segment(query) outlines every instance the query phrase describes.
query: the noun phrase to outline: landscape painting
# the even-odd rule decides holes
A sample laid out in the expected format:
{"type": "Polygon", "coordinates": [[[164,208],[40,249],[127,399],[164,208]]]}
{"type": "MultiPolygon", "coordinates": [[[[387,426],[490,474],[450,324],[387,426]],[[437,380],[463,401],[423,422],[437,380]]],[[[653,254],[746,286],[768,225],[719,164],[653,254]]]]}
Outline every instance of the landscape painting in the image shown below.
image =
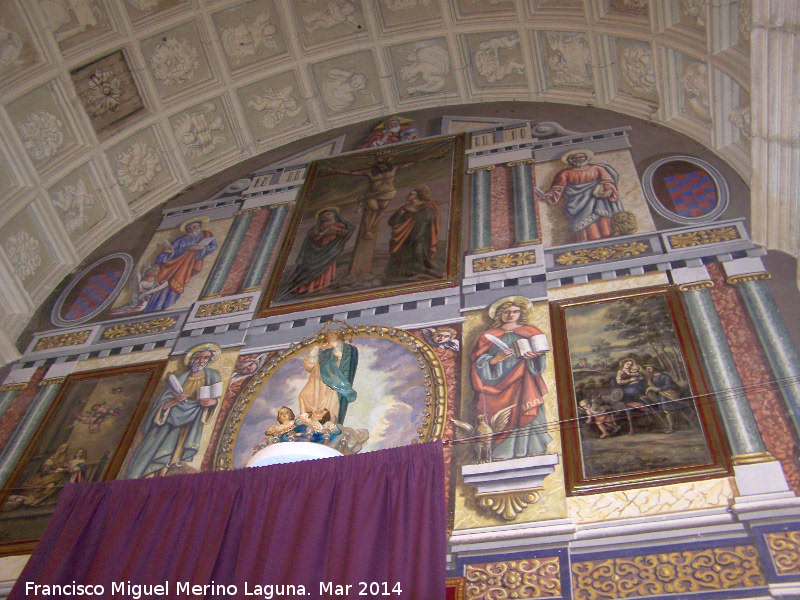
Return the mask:
{"type": "Polygon", "coordinates": [[[147,403],[164,368],[164,363],[158,362],[80,373],[69,376],[54,400],[48,412],[0,494],[0,541],[0,554],[29,553],[43,532],[54,510],[64,486],[69,482],[87,482],[113,479],[118,471],[147,403]]]}
{"type": "Polygon", "coordinates": [[[460,187],[463,138],[458,136],[402,144],[321,160],[312,164],[298,202],[301,209],[295,213],[276,264],[275,272],[283,274],[268,285],[261,315],[343,304],[401,292],[406,293],[455,285],[460,226],[460,187]]]}
{"type": "Polygon", "coordinates": [[[552,310],[561,417],[570,425],[563,428],[568,494],[588,493],[724,473],[728,468],[713,407],[713,397],[708,394],[677,292],[667,286],[553,303],[552,310]]]}

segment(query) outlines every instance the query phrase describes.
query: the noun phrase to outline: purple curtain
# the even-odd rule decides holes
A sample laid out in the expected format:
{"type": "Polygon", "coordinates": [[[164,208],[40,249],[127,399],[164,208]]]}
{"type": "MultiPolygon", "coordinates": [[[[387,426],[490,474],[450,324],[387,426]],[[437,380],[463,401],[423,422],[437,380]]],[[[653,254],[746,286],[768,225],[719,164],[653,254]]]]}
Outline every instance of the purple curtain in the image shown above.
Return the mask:
{"type": "Polygon", "coordinates": [[[446,543],[443,460],[440,441],[351,456],[221,472],[148,479],[67,485],[49,526],[10,595],[10,600],[38,597],[57,590],[31,587],[36,584],[69,586],[46,597],[88,596],[87,591],[69,585],[103,585],[101,597],[134,598],[137,589],[143,597],[188,598],[196,597],[221,598],[307,597],[311,599],[338,596],[344,598],[375,597],[435,600],[445,597],[446,543]],[[126,588],[126,585],[161,585],[164,589],[126,588]]]}

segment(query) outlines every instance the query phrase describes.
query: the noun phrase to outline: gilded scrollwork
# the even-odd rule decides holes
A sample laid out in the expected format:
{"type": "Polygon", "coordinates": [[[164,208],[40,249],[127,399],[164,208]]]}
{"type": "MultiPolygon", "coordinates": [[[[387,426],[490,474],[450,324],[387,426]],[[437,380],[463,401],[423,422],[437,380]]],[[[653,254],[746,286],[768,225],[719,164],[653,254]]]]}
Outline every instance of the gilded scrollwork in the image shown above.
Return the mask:
{"type": "Polygon", "coordinates": [[[584,264],[601,261],[616,260],[627,257],[639,255],[649,250],[648,246],[641,242],[627,242],[606,246],[575,250],[562,253],[555,258],[555,262],[564,265],[570,266],[584,264]]]}
{"type": "Polygon", "coordinates": [[[155,333],[167,330],[171,328],[177,323],[177,319],[173,317],[162,317],[150,320],[130,323],[125,323],[112,326],[106,329],[101,336],[102,339],[114,339],[137,335],[155,333]]]}
{"type": "Polygon", "coordinates": [[[536,254],[534,250],[509,253],[477,259],[473,261],[473,272],[482,272],[535,264],[536,260],[536,254]]]}
{"type": "Polygon", "coordinates": [[[757,587],[767,585],[755,546],[733,546],[735,547],[712,548],[693,551],[669,552],[647,555],[572,562],[573,591],[575,600],[598,600],[683,594],[757,587]]]}
{"type": "Polygon", "coordinates": [[[251,297],[242,298],[222,301],[203,305],[199,307],[195,315],[196,318],[200,318],[223,315],[238,312],[246,311],[251,305],[253,298],[251,297]]]}
{"type": "Polygon", "coordinates": [[[82,331],[74,332],[40,338],[33,349],[33,351],[38,351],[68,346],[84,344],[91,334],[91,330],[84,330],[82,331]]]}
{"type": "Polygon", "coordinates": [[[26,388],[28,385],[28,383],[17,383],[5,384],[0,387],[0,393],[12,391],[19,391],[26,388]]]}
{"type": "Polygon", "coordinates": [[[737,240],[741,238],[740,234],[736,227],[732,226],[688,232],[668,236],[669,243],[673,249],[677,249],[737,240]]]}
{"type": "Polygon", "coordinates": [[[476,600],[485,599],[500,600],[522,598],[549,598],[562,596],[559,557],[533,558],[493,563],[466,565],[467,597],[476,600]]]}
{"type": "Polygon", "coordinates": [[[800,531],[788,531],[784,532],[779,532],[767,533],[765,536],[767,543],[776,571],[780,575],[787,575],[800,573],[800,531]]]}
{"type": "Polygon", "coordinates": [[[479,506],[492,512],[506,521],[513,521],[526,508],[539,500],[539,492],[531,490],[524,490],[517,492],[510,492],[476,495],[479,506]]]}

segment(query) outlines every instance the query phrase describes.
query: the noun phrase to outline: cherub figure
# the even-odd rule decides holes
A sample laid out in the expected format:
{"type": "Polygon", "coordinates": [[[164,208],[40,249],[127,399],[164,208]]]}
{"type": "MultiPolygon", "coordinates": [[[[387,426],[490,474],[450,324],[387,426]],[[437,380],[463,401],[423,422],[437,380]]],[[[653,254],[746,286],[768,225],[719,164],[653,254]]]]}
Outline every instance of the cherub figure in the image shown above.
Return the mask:
{"type": "Polygon", "coordinates": [[[609,405],[602,403],[599,398],[594,396],[591,403],[586,399],[579,401],[579,407],[582,412],[587,415],[586,424],[594,423],[601,432],[600,438],[602,439],[607,437],[619,430],[619,426],[615,422],[614,416],[609,405]]]}
{"type": "Polygon", "coordinates": [[[302,16],[304,22],[304,26],[310,33],[319,29],[330,29],[339,25],[346,25],[359,30],[359,25],[353,16],[356,11],[356,6],[354,2],[350,0],[328,0],[325,5],[324,9],[311,12],[302,16]]]}
{"type": "Polygon", "coordinates": [[[265,431],[265,435],[268,436],[270,443],[289,441],[289,437],[293,437],[296,424],[296,420],[294,412],[288,407],[282,406],[278,411],[277,417],[278,423],[270,427],[265,431]]]}
{"type": "Polygon", "coordinates": [[[105,401],[92,405],[87,415],[85,411],[76,414],[76,419],[81,422],[88,425],[88,429],[89,433],[93,433],[97,432],[104,421],[110,418],[118,416],[121,410],[119,406],[108,405],[105,401]]]}

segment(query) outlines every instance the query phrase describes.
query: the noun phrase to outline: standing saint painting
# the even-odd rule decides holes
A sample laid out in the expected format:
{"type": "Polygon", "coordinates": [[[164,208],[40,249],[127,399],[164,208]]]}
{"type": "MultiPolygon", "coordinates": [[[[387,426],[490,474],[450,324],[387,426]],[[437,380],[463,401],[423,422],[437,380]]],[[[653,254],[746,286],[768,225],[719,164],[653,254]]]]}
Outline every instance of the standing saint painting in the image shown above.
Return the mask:
{"type": "Polygon", "coordinates": [[[548,432],[543,397],[548,391],[542,375],[546,367],[545,351],[527,351],[520,354],[515,351],[515,343],[522,339],[529,340],[535,336],[542,335],[541,331],[528,323],[532,309],[531,301],[523,297],[512,297],[499,300],[489,308],[489,316],[492,320],[492,327],[481,333],[471,352],[471,381],[476,394],[476,415],[487,415],[487,421],[494,423],[494,446],[492,452],[492,460],[516,458],[544,453],[552,439],[548,432]]]}
{"type": "Polygon", "coordinates": [[[294,270],[288,283],[288,292],[296,294],[307,294],[327,287],[336,279],[337,269],[337,258],[343,251],[346,243],[354,231],[353,224],[342,218],[337,208],[331,207],[319,211],[317,215],[317,223],[308,233],[299,252],[294,270]]]}
{"type": "Polygon", "coordinates": [[[424,279],[439,275],[434,268],[433,258],[436,253],[440,229],[439,208],[437,203],[433,201],[429,188],[424,185],[410,191],[407,196],[406,203],[394,212],[387,222],[391,228],[391,235],[389,247],[390,255],[386,271],[386,279],[403,278],[424,279]]]}
{"type": "Polygon", "coordinates": [[[560,160],[569,167],[558,172],[553,179],[550,187],[539,199],[553,205],[563,199],[572,241],[577,242],[607,238],[612,236],[612,216],[623,211],[622,203],[618,196],[618,183],[619,177],[617,171],[611,165],[590,163],[594,156],[590,150],[578,149],[566,153],[560,160]]]}
{"type": "Polygon", "coordinates": [[[300,413],[328,410],[334,423],[342,425],[350,402],[355,401],[357,394],[352,386],[355,376],[358,363],[358,351],[354,345],[345,342],[343,330],[329,329],[325,334],[325,343],[315,345],[303,359],[304,368],[309,374],[309,379],[299,396],[300,413]]]}
{"type": "Polygon", "coordinates": [[[179,300],[190,280],[200,272],[203,266],[203,259],[217,250],[218,246],[216,239],[210,231],[201,228],[209,221],[208,217],[203,216],[188,220],[180,226],[180,231],[184,234],[172,241],[164,240],[165,249],[155,257],[154,265],[161,265],[155,278],[158,284],[165,283],[169,284],[151,296],[142,312],[148,313],[167,309],[179,300]]]}
{"type": "Polygon", "coordinates": [[[204,425],[209,423],[214,418],[222,391],[220,372],[208,366],[222,353],[220,347],[211,342],[194,347],[186,354],[185,363],[188,369],[177,375],[169,375],[166,386],[154,402],[142,426],[143,438],[131,455],[125,477],[132,478],[166,475],[170,467],[191,460],[199,450],[204,425]]]}

